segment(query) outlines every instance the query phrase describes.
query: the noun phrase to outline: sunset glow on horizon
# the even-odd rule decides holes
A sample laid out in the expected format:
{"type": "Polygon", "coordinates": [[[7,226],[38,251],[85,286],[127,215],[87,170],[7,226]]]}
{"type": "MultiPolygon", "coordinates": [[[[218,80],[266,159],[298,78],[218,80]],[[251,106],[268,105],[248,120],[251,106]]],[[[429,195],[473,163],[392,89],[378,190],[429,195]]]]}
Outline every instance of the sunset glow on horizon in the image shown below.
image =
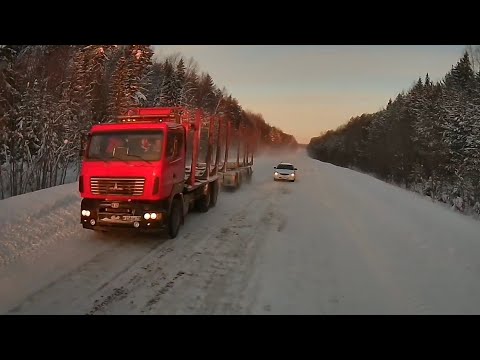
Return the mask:
{"type": "Polygon", "coordinates": [[[465,45],[316,45],[309,46],[289,45],[155,45],[156,55],[161,57],[179,53],[187,59],[191,57],[198,63],[200,72],[209,72],[218,88],[225,87],[239,102],[243,109],[262,114],[264,118],[270,125],[278,127],[287,133],[294,135],[298,142],[307,143],[314,137],[329,129],[334,129],[345,123],[352,117],[367,113],[373,113],[384,107],[390,98],[395,98],[400,92],[405,91],[420,77],[424,79],[427,72],[433,82],[440,80],[461,57],[465,49],[465,45]]]}

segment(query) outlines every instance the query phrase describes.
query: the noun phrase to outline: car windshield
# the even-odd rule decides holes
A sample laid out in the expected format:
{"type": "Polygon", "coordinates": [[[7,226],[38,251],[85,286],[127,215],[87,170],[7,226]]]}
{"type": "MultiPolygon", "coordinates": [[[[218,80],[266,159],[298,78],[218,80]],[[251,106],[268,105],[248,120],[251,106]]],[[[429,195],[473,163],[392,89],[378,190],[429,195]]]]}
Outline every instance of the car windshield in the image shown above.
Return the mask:
{"type": "Polygon", "coordinates": [[[281,164],[280,163],[277,167],[277,169],[281,169],[294,170],[294,169],[293,165],[281,164]]]}
{"type": "Polygon", "coordinates": [[[117,132],[99,133],[92,135],[88,146],[87,159],[95,160],[124,161],[156,161],[160,160],[162,155],[163,131],[154,131],[117,132]]]}

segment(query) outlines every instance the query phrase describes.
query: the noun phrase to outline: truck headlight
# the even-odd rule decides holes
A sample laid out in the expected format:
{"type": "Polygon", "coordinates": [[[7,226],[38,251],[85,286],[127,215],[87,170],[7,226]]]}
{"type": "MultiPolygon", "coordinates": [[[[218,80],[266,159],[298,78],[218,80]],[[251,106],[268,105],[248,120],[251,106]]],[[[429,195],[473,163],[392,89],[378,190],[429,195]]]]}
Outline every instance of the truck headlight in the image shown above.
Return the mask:
{"type": "Polygon", "coordinates": [[[82,216],[86,216],[87,217],[91,215],[89,214],[91,214],[89,210],[82,210],[81,212],[82,216]]]}
{"type": "Polygon", "coordinates": [[[151,216],[150,213],[145,213],[144,215],[144,219],[147,220],[149,220],[151,216]]]}

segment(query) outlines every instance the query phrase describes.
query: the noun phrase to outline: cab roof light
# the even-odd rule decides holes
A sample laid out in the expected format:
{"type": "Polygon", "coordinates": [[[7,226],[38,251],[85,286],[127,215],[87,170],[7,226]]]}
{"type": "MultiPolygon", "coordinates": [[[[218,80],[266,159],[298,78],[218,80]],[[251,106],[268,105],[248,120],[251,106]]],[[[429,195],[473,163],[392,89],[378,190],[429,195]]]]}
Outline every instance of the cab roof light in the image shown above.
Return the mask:
{"type": "Polygon", "coordinates": [[[134,123],[132,122],[139,123],[160,123],[164,121],[164,118],[160,117],[157,115],[132,115],[128,116],[121,116],[117,117],[117,123],[134,123]]]}

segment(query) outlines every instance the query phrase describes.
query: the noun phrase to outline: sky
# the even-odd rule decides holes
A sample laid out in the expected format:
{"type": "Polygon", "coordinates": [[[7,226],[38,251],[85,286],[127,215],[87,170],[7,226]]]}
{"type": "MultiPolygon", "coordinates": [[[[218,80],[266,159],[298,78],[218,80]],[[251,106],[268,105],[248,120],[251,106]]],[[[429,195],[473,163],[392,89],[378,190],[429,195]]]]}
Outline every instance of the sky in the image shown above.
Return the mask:
{"type": "Polygon", "coordinates": [[[375,112],[382,108],[402,90],[408,90],[419,77],[424,78],[427,73],[433,81],[440,80],[461,57],[465,49],[465,45],[275,45],[155,45],[155,55],[161,57],[180,52],[186,59],[193,57],[199,65],[199,71],[209,72],[218,88],[224,88],[238,100],[243,109],[262,114],[266,122],[281,129],[285,132],[294,135],[299,143],[308,143],[310,139],[329,129],[334,129],[347,122],[351,117],[375,112]]]}

